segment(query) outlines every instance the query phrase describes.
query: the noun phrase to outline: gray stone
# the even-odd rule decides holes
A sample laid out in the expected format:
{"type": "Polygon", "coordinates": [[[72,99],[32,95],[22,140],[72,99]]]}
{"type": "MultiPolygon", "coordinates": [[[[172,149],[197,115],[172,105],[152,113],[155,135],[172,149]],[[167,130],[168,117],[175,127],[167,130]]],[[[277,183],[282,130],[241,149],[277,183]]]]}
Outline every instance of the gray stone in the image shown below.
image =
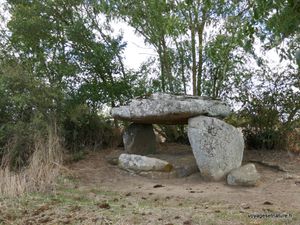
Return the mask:
{"type": "Polygon", "coordinates": [[[114,165],[118,165],[119,159],[118,157],[106,157],[106,160],[109,164],[114,165]]]}
{"type": "Polygon", "coordinates": [[[173,170],[169,172],[153,171],[142,171],[137,174],[140,176],[145,177],[153,179],[169,179],[176,178],[178,177],[176,172],[177,171],[173,170]]]}
{"type": "Polygon", "coordinates": [[[149,124],[138,124],[134,123],[125,129],[123,136],[123,140],[124,146],[126,152],[129,153],[144,155],[150,154],[156,152],[156,137],[153,130],[153,126],[149,124]]]}
{"type": "Polygon", "coordinates": [[[186,177],[194,173],[200,172],[196,162],[195,158],[191,152],[185,153],[185,152],[182,154],[156,154],[155,157],[160,159],[165,160],[169,162],[173,165],[174,177],[180,178],[182,177],[186,177]]]}
{"type": "Polygon", "coordinates": [[[260,176],[256,169],[255,165],[251,163],[250,163],[238,168],[233,170],[228,174],[227,179],[227,183],[230,185],[238,186],[236,185],[243,186],[255,186],[259,180],[260,178],[260,176]]]}
{"type": "Polygon", "coordinates": [[[296,61],[299,66],[300,66],[300,49],[298,49],[297,51],[296,49],[295,55],[296,61]]]}
{"type": "Polygon", "coordinates": [[[241,164],[243,156],[244,144],[242,133],[234,127],[218,119],[204,116],[200,116],[189,119],[188,130],[188,136],[198,166],[202,175],[205,179],[217,181],[222,179],[233,169],[238,168],[241,164]]]}
{"type": "Polygon", "coordinates": [[[171,152],[152,155],[149,156],[153,157],[167,161],[171,164],[172,164],[173,168],[170,172],[163,172],[151,171],[143,172],[139,173],[139,175],[151,178],[155,178],[155,179],[159,178],[163,179],[178,178],[187,177],[195,173],[199,173],[199,169],[196,162],[195,158],[192,153],[191,151],[177,152],[173,152],[169,151],[171,152]]]}
{"type": "Polygon", "coordinates": [[[126,120],[138,123],[157,124],[186,124],[189,118],[194,117],[200,115],[206,115],[214,117],[218,117],[223,118],[230,114],[230,108],[224,103],[219,100],[214,100],[210,98],[206,97],[192,96],[187,95],[185,96],[178,96],[167,94],[160,93],[156,93],[144,98],[133,99],[128,105],[112,108],[111,113],[112,117],[123,120],[126,120]]]}
{"type": "Polygon", "coordinates": [[[142,171],[158,171],[169,172],[171,171],[173,167],[169,162],[162,160],[150,157],[132,154],[121,154],[119,157],[119,167],[126,170],[141,172],[142,171]]]}
{"type": "MultiPolygon", "coordinates": [[[[174,168],[170,171],[133,171],[138,175],[150,178],[157,179],[163,179],[178,178],[187,177],[195,173],[199,173],[199,169],[197,165],[196,161],[191,149],[189,145],[168,144],[170,147],[170,149],[161,149],[155,154],[148,155],[148,157],[160,159],[169,162],[174,168]]],[[[119,165],[119,155],[124,154],[124,150],[119,149],[112,152],[105,156],[106,161],[112,165],[119,165]]]]}

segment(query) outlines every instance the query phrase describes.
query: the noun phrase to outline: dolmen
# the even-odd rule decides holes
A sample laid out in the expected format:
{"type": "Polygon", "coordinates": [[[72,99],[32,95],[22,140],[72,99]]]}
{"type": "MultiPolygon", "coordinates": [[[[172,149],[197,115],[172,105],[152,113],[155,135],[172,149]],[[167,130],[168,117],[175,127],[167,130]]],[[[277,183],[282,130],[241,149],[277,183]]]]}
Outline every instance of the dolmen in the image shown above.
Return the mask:
{"type": "Polygon", "coordinates": [[[162,93],[156,93],[149,96],[140,98],[133,99],[126,105],[118,107],[112,108],[111,113],[112,117],[118,119],[133,122],[125,130],[123,137],[124,146],[126,152],[132,154],[145,155],[152,154],[156,152],[155,136],[152,124],[188,124],[188,137],[202,177],[208,180],[217,181],[224,179],[229,172],[240,167],[242,162],[244,147],[243,135],[238,129],[222,120],[231,113],[230,107],[221,101],[212,99],[207,97],[189,96],[180,96],[162,93]]]}

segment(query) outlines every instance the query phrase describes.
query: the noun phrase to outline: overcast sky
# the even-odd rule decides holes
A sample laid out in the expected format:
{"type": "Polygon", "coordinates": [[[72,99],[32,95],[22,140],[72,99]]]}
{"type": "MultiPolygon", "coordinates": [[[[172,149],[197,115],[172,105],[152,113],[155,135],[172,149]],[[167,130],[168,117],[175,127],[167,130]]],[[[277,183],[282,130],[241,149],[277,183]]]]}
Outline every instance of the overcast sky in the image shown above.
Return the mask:
{"type": "Polygon", "coordinates": [[[127,44],[124,54],[125,57],[124,64],[130,68],[134,69],[138,69],[142,62],[146,61],[150,56],[157,56],[156,52],[155,52],[153,47],[145,44],[143,38],[135,33],[133,28],[128,26],[126,23],[122,22],[114,22],[111,24],[115,34],[123,33],[123,39],[127,44]]]}

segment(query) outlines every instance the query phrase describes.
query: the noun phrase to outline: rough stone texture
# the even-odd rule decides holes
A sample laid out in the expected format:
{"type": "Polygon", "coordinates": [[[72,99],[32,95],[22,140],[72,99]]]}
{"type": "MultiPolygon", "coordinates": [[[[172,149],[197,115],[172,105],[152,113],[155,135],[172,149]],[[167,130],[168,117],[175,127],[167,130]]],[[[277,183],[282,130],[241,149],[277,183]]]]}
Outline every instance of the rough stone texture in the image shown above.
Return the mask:
{"type": "Polygon", "coordinates": [[[230,108],[224,103],[218,100],[213,100],[207,97],[187,96],[178,96],[167,94],[159,93],[155,93],[145,98],[141,98],[133,99],[128,105],[124,106],[116,107],[111,110],[112,117],[123,120],[126,120],[138,123],[157,124],[186,124],[189,118],[201,115],[205,115],[214,117],[218,117],[222,118],[227,116],[230,112],[230,108]]]}
{"type": "Polygon", "coordinates": [[[189,140],[201,174],[205,179],[217,181],[222,179],[233,169],[238,168],[241,164],[243,156],[244,144],[242,133],[232,126],[218,119],[204,116],[201,116],[189,119],[188,132],[189,140]]]}
{"type": "Polygon", "coordinates": [[[123,136],[123,140],[124,146],[126,152],[129,153],[144,155],[150,154],[156,152],[156,137],[153,130],[153,126],[149,124],[138,124],[134,123],[125,129],[123,136]]]}
{"type": "Polygon", "coordinates": [[[107,159],[106,160],[109,164],[114,165],[118,165],[119,161],[119,157],[113,157],[109,156],[105,158],[107,159]]]}
{"type": "Polygon", "coordinates": [[[173,154],[165,154],[167,153],[159,154],[151,155],[151,156],[167,161],[172,164],[173,168],[170,172],[163,172],[151,171],[143,172],[139,173],[139,175],[151,178],[160,178],[164,179],[175,178],[179,178],[186,177],[190,175],[195,173],[199,173],[199,169],[196,162],[195,158],[192,153],[193,152],[186,152],[185,150],[185,152],[173,154]]]}
{"type": "MultiPolygon", "coordinates": [[[[175,144],[173,149],[172,143],[167,145],[171,145],[170,149],[163,149],[165,150],[160,149],[160,151],[155,154],[147,155],[150,157],[160,159],[169,162],[173,166],[172,170],[168,172],[156,171],[133,171],[138,175],[150,178],[157,179],[161,179],[178,178],[187,177],[195,173],[199,173],[199,169],[196,162],[195,158],[190,147],[190,146],[181,145],[175,144]]],[[[112,165],[118,165],[119,160],[119,156],[124,153],[124,151],[120,150],[115,150],[106,156],[106,161],[112,165]]]]}
{"type": "Polygon", "coordinates": [[[233,170],[228,174],[227,178],[227,182],[229,185],[250,186],[255,186],[259,180],[260,178],[260,176],[256,169],[255,165],[251,163],[250,163],[238,168],[233,170]]]}
{"type": "Polygon", "coordinates": [[[154,158],[143,156],[132,154],[121,154],[119,157],[119,167],[126,170],[130,170],[139,172],[140,171],[160,171],[169,172],[171,171],[173,167],[169,162],[162,160],[154,158]]]}

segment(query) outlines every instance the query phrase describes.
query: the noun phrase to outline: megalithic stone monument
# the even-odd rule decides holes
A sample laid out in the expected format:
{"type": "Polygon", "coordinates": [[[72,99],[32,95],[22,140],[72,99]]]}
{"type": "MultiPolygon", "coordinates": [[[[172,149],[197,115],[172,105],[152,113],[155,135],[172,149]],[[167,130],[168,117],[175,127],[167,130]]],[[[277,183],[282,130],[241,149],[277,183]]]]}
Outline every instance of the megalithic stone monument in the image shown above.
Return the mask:
{"type": "Polygon", "coordinates": [[[112,117],[122,120],[134,122],[125,130],[123,140],[124,140],[125,150],[129,153],[145,155],[155,152],[154,145],[155,140],[153,136],[152,124],[188,124],[188,135],[196,161],[202,176],[207,179],[216,181],[224,178],[231,170],[241,166],[244,148],[244,142],[242,134],[239,130],[221,120],[229,115],[231,111],[228,105],[219,100],[215,100],[207,97],[189,96],[190,95],[181,96],[162,93],[156,93],[146,97],[132,99],[128,104],[123,106],[112,108],[111,113],[112,117]]]}

